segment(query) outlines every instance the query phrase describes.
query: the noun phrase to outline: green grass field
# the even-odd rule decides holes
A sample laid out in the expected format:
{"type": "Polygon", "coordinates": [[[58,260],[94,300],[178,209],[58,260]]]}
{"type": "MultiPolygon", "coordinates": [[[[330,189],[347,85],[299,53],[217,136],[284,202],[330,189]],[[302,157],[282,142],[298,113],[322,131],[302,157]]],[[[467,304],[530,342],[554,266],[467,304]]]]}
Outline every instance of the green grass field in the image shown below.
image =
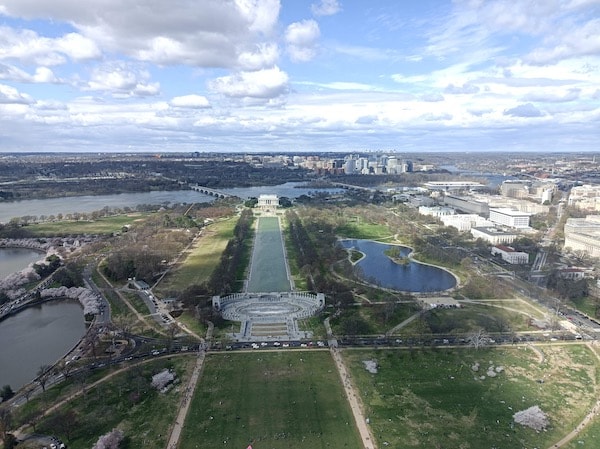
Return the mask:
{"type": "Polygon", "coordinates": [[[501,449],[548,447],[575,428],[595,403],[598,391],[599,373],[597,359],[585,345],[540,346],[545,359],[541,362],[536,353],[525,347],[480,350],[466,349],[402,350],[346,350],[344,355],[360,392],[378,447],[409,448],[484,449],[494,448],[501,449]],[[550,425],[547,431],[539,432],[513,423],[513,413],[537,405],[549,416],[550,425]],[[363,364],[363,360],[375,360],[380,368],[376,374],[368,373],[363,364]],[[487,376],[489,366],[505,368],[494,377],[487,376]],[[471,368],[477,361],[481,368],[476,372],[471,368]]]}
{"type": "MultiPolygon", "coordinates": [[[[72,449],[90,449],[99,437],[117,426],[125,432],[127,448],[163,449],[166,445],[171,425],[173,424],[183,389],[179,386],[171,389],[166,393],[160,393],[151,386],[152,375],[166,368],[174,370],[179,378],[179,383],[185,385],[195,362],[195,357],[174,357],[170,359],[159,359],[132,367],[128,370],[93,388],[86,387],[86,393],[71,401],[36,424],[36,432],[59,436],[72,449]]],[[[35,407],[45,408],[46,404],[58,401],[71,392],[81,390],[81,385],[74,379],[50,390],[40,397],[30,401],[19,416],[19,423],[35,407]]],[[[108,370],[99,371],[85,381],[88,386],[95,379],[107,374],[108,370]]]]}
{"type": "Polygon", "coordinates": [[[180,291],[194,284],[201,284],[209,278],[219,262],[222,253],[227,245],[228,241],[233,237],[233,230],[237,221],[236,217],[227,220],[216,222],[203,229],[202,236],[198,239],[185,257],[181,260],[180,264],[171,271],[155,289],[158,293],[163,295],[167,294],[171,291],[180,291]]]}
{"type": "Polygon", "coordinates": [[[27,230],[39,236],[53,236],[83,234],[110,234],[121,231],[124,225],[131,224],[140,219],[144,218],[148,214],[135,213],[131,214],[105,217],[92,221],[66,221],[50,222],[28,225],[27,230]]]}
{"type": "Polygon", "coordinates": [[[254,449],[325,448],[333,449],[358,448],[362,446],[335,367],[329,352],[321,351],[298,351],[264,352],[259,350],[247,353],[230,353],[209,356],[189,410],[179,447],[181,449],[246,448],[251,442],[254,449]]]}
{"type": "Polygon", "coordinates": [[[353,222],[349,222],[337,229],[337,234],[343,237],[348,238],[383,240],[390,240],[393,234],[387,226],[363,221],[359,222],[355,221],[353,222]]]}

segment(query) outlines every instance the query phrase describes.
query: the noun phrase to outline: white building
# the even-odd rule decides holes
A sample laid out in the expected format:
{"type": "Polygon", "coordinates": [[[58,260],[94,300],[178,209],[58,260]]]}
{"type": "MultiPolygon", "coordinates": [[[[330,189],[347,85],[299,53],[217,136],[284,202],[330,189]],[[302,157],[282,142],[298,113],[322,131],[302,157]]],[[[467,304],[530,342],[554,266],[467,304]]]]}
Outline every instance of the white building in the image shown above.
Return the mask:
{"type": "Polygon", "coordinates": [[[344,173],[347,174],[353,174],[359,171],[357,168],[357,160],[353,159],[347,159],[344,163],[344,173]]]}
{"type": "Polygon", "coordinates": [[[451,215],[441,216],[440,219],[444,224],[446,226],[451,226],[456,228],[460,231],[469,231],[474,227],[478,227],[493,226],[493,223],[480,216],[476,214],[455,214],[451,215]]]}
{"type": "Polygon", "coordinates": [[[276,209],[279,205],[279,199],[277,195],[273,194],[261,194],[258,199],[257,207],[261,209],[276,209]]]}
{"type": "Polygon", "coordinates": [[[583,251],[592,257],[600,257],[600,215],[589,215],[585,218],[568,218],[564,228],[565,242],[563,247],[568,248],[572,251],[583,251]]]}
{"type": "Polygon", "coordinates": [[[500,255],[502,259],[508,263],[513,264],[527,264],[529,261],[529,257],[528,253],[516,251],[514,248],[507,246],[501,245],[492,246],[491,255],[500,255]]]}
{"type": "Polygon", "coordinates": [[[486,186],[478,182],[468,181],[432,181],[424,183],[424,187],[430,190],[454,191],[463,190],[475,190],[480,189],[486,186]]]}
{"type": "Polygon", "coordinates": [[[437,206],[429,207],[431,206],[419,206],[418,210],[420,214],[428,216],[433,216],[439,218],[443,216],[454,215],[455,211],[453,208],[437,206]]]}
{"type": "Polygon", "coordinates": [[[511,232],[506,232],[493,227],[471,227],[471,233],[474,239],[480,238],[483,240],[495,245],[507,243],[511,243],[519,236],[515,233],[511,232]]]}
{"type": "Polygon", "coordinates": [[[560,277],[565,279],[576,280],[580,280],[585,278],[585,273],[583,269],[572,267],[568,267],[570,268],[565,268],[560,270],[559,273],[560,277]]]}
{"type": "Polygon", "coordinates": [[[552,189],[545,189],[547,190],[543,190],[541,196],[541,203],[544,204],[549,203],[552,201],[554,190],[552,189]]]}
{"type": "Polygon", "coordinates": [[[568,205],[577,207],[584,210],[599,212],[600,210],[600,185],[584,185],[574,187],[571,189],[568,200],[568,205]]]}
{"type": "Polygon", "coordinates": [[[530,213],[522,212],[516,210],[505,208],[490,208],[489,220],[496,224],[518,229],[529,228],[530,213]]]}

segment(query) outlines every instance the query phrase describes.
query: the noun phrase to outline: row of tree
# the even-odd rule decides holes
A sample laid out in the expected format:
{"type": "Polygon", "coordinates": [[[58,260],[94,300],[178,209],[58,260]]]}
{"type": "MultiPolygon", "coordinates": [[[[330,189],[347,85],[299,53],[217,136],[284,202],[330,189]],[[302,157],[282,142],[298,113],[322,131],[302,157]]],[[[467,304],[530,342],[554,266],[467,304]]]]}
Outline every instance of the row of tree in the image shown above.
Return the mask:
{"type": "Polygon", "coordinates": [[[242,212],[234,229],[233,233],[233,237],[228,243],[224,251],[221,256],[219,265],[215,269],[208,283],[209,290],[215,294],[224,295],[236,291],[236,284],[241,277],[246,266],[249,252],[249,242],[251,241],[252,231],[253,215],[251,211],[247,209],[242,212]]]}

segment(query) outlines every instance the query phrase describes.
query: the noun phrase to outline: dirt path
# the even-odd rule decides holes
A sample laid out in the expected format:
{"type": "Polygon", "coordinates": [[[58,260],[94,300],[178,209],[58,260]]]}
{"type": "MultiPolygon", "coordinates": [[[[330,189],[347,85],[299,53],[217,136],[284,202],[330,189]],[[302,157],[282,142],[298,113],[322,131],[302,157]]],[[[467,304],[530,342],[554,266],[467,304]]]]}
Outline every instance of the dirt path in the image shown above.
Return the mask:
{"type": "MultiPolygon", "coordinates": [[[[128,370],[138,365],[148,363],[156,360],[158,358],[151,358],[153,359],[148,359],[122,367],[110,373],[98,380],[88,385],[63,399],[59,402],[44,410],[41,416],[46,416],[50,414],[66,404],[84,394],[88,390],[93,388],[109,380],[115,376],[128,370]]],[[[18,439],[23,439],[25,434],[25,429],[31,426],[29,424],[25,424],[15,431],[13,432],[18,439]]],[[[170,357],[177,356],[177,354],[171,354],[161,357],[170,357]]],[[[180,354],[184,356],[188,354],[180,354]]]]}
{"type": "MultiPolygon", "coordinates": [[[[576,428],[569,433],[556,443],[549,446],[548,449],[556,449],[561,447],[568,443],[580,433],[596,416],[600,411],[600,400],[598,400],[590,411],[577,426],[576,428]]],[[[590,343],[587,343],[587,345],[594,355],[600,362],[600,357],[596,350],[595,350],[593,346],[594,342],[590,343]]]]}
{"type": "Polygon", "coordinates": [[[336,348],[329,348],[337,368],[349,402],[354,418],[362,440],[364,449],[376,449],[376,446],[360,405],[358,395],[352,383],[346,367],[341,356],[340,351],[336,348]]]}
{"type": "Polygon", "coordinates": [[[392,328],[386,332],[386,336],[388,336],[392,335],[400,329],[406,326],[416,319],[421,315],[421,312],[417,312],[408,318],[392,328]]]}
{"type": "Polygon", "coordinates": [[[537,355],[538,359],[538,363],[540,364],[544,363],[545,359],[544,353],[538,348],[531,344],[529,344],[526,346],[530,349],[537,355]]]}
{"type": "Polygon", "coordinates": [[[203,368],[205,357],[205,353],[201,352],[198,357],[196,365],[185,390],[181,401],[177,417],[172,428],[169,440],[166,449],[175,449],[177,448],[183,427],[195,389],[203,368]]]}

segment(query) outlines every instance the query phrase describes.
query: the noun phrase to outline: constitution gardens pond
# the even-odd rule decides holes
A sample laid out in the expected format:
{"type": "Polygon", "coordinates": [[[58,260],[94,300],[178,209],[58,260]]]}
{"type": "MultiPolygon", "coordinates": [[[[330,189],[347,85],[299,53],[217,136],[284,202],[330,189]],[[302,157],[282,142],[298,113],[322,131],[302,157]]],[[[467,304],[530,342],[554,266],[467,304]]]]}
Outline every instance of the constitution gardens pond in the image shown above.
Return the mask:
{"type": "MultiPolygon", "coordinates": [[[[441,268],[421,263],[414,260],[407,259],[405,263],[397,263],[385,254],[385,251],[395,246],[370,240],[356,239],[344,239],[339,242],[345,249],[353,249],[365,255],[356,264],[358,276],[368,282],[382,287],[400,291],[415,292],[431,292],[447,290],[456,286],[457,281],[454,275],[448,271],[441,268]]],[[[411,248],[400,246],[400,256],[404,258],[410,254],[411,248]]]]}

